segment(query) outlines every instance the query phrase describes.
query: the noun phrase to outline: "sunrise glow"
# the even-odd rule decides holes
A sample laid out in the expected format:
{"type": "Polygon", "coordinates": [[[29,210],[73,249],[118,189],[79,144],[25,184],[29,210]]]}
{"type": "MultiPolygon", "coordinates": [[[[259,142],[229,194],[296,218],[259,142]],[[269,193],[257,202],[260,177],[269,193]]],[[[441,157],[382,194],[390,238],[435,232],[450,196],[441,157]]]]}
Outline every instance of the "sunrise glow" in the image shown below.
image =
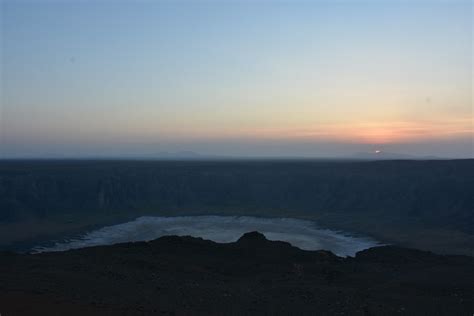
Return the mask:
{"type": "Polygon", "coordinates": [[[382,145],[404,152],[462,157],[471,157],[473,132],[471,70],[471,12],[468,5],[426,1],[405,5],[401,2],[367,2],[354,4],[327,5],[320,1],[291,4],[259,2],[140,2],[139,6],[130,2],[85,2],[79,10],[65,2],[24,2],[6,1],[3,11],[3,42],[1,152],[6,156],[89,155],[184,150],[221,155],[273,155],[342,156],[382,145]]]}

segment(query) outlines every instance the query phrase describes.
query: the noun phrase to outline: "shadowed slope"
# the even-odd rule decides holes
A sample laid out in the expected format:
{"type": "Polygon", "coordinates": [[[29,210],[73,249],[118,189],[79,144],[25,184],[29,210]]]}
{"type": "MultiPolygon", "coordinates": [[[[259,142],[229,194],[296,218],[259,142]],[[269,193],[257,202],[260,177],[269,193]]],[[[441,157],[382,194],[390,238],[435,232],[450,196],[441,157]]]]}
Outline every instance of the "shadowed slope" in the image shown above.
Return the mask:
{"type": "Polygon", "coordinates": [[[0,256],[0,305],[5,315],[37,315],[43,313],[77,315],[147,315],[151,314],[180,315],[212,314],[216,315],[269,314],[282,315],[286,314],[327,315],[344,314],[357,315],[396,315],[403,313],[414,315],[470,315],[474,310],[474,258],[459,256],[441,256],[421,251],[385,246],[362,251],[354,258],[340,258],[327,251],[303,251],[285,242],[270,241],[256,231],[244,235],[235,243],[221,244],[197,238],[169,236],[146,242],[129,243],[34,255],[21,255],[3,252],[0,256]]]}

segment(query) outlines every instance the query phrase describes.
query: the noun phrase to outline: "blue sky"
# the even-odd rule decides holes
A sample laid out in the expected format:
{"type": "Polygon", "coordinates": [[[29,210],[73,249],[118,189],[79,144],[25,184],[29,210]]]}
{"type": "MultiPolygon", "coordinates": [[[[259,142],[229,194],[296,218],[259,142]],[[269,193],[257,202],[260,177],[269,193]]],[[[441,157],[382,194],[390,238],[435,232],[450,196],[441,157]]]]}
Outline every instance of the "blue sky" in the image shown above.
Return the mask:
{"type": "Polygon", "coordinates": [[[379,149],[413,154],[464,157],[473,157],[472,72],[472,3],[468,1],[173,1],[10,1],[2,1],[1,54],[1,152],[4,157],[62,156],[77,157],[100,155],[124,156],[169,151],[191,150],[205,154],[249,156],[345,156],[355,152],[379,149]]]}

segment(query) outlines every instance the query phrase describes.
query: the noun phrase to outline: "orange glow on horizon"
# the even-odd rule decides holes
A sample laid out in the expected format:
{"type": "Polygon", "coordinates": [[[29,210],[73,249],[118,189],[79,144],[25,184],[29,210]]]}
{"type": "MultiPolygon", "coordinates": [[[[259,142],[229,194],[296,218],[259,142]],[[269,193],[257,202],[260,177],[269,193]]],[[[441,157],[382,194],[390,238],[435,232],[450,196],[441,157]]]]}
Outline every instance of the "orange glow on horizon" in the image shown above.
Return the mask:
{"type": "Polygon", "coordinates": [[[367,122],[324,122],[316,124],[303,124],[299,125],[283,122],[277,127],[273,127],[271,123],[266,127],[241,126],[237,124],[216,126],[212,124],[191,125],[176,124],[172,126],[160,126],[160,128],[144,124],[131,132],[127,129],[127,134],[124,133],[122,139],[132,142],[137,138],[146,143],[158,140],[173,141],[237,141],[267,140],[272,141],[287,141],[330,142],[375,145],[380,146],[390,144],[437,140],[447,140],[462,137],[470,137],[474,136],[472,122],[469,118],[447,121],[389,121],[367,122]]]}
{"type": "MultiPolygon", "coordinates": [[[[287,128],[273,129],[236,130],[222,131],[218,134],[222,137],[241,138],[274,139],[297,140],[331,141],[342,142],[366,144],[376,144],[380,145],[398,143],[406,143],[426,140],[447,139],[462,136],[470,137],[473,135],[472,120],[458,120],[449,122],[434,122],[430,121],[422,122],[408,122],[402,121],[396,122],[392,122],[332,124],[323,124],[310,128],[291,129],[287,128]]],[[[212,138],[212,132],[205,136],[212,138]]]]}

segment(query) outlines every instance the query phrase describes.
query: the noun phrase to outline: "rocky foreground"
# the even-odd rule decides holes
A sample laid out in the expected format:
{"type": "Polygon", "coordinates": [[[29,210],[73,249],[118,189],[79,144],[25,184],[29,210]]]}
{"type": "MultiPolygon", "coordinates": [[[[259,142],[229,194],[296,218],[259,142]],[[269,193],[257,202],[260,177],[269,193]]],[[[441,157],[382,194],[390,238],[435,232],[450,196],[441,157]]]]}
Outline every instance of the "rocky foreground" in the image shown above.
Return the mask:
{"type": "Polygon", "coordinates": [[[465,256],[443,256],[421,251],[388,246],[374,248],[360,252],[353,258],[342,258],[326,251],[303,251],[285,242],[269,241],[259,232],[244,234],[236,243],[221,244],[197,238],[169,236],[149,242],[130,243],[35,255],[0,253],[0,312],[1,316],[35,315],[275,315],[474,315],[474,258],[465,256]]]}

